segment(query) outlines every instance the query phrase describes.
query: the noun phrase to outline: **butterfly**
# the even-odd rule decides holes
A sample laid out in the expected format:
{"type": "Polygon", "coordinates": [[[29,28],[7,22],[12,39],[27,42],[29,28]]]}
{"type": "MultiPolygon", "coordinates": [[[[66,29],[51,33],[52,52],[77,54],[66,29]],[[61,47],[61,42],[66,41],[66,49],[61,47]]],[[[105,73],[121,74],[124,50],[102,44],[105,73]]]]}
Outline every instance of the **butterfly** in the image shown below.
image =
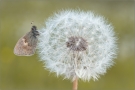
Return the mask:
{"type": "Polygon", "coordinates": [[[22,37],[19,39],[14,48],[14,54],[18,56],[29,56],[34,55],[36,48],[38,39],[37,36],[39,36],[39,32],[37,31],[37,27],[36,26],[32,26],[31,31],[27,33],[22,37]]]}

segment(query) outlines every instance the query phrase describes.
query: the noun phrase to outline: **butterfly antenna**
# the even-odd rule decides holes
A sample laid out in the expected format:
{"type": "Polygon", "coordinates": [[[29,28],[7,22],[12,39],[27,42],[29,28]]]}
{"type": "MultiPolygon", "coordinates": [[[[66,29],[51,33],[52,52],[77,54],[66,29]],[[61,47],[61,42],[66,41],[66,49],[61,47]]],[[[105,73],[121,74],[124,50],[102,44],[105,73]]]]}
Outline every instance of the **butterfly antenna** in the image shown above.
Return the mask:
{"type": "Polygon", "coordinates": [[[33,21],[30,23],[33,24],[35,22],[33,21]]]}

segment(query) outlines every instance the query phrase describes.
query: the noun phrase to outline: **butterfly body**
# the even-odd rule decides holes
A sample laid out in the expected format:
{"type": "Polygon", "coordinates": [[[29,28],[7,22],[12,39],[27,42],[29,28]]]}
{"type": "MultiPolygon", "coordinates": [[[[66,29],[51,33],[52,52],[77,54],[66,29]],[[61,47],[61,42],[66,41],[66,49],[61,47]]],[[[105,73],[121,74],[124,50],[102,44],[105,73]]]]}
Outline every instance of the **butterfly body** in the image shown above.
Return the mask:
{"type": "Polygon", "coordinates": [[[36,26],[32,26],[31,31],[27,33],[27,34],[20,38],[15,46],[14,50],[14,54],[18,56],[30,56],[34,54],[35,52],[36,47],[38,39],[37,38],[38,34],[39,36],[39,31],[38,33],[36,26]]]}

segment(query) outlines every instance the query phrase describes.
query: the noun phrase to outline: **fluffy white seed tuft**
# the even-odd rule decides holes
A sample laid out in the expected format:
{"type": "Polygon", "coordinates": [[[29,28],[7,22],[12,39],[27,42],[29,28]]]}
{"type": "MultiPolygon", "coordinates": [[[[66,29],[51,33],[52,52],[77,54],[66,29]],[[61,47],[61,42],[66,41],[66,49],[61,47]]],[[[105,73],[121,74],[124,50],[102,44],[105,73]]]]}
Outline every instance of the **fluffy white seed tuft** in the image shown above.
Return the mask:
{"type": "Polygon", "coordinates": [[[83,80],[88,80],[88,81],[92,78],[95,80],[99,78],[99,76],[104,74],[109,67],[113,65],[113,59],[115,58],[116,54],[116,39],[114,35],[113,27],[109,24],[107,22],[104,18],[89,11],[90,12],[76,11],[72,10],[68,10],[66,11],[62,11],[58,13],[57,13],[46,21],[46,27],[41,29],[40,31],[39,42],[37,47],[39,51],[39,53],[41,60],[45,63],[45,67],[51,72],[55,72],[57,76],[62,75],[66,78],[73,80],[77,77],[83,80]]]}

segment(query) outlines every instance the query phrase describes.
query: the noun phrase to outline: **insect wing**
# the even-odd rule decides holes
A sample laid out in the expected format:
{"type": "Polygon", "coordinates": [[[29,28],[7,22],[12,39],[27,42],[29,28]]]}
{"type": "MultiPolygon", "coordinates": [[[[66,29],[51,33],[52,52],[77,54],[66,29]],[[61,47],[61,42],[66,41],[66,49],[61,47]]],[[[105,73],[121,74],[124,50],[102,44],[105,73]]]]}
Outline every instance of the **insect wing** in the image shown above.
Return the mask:
{"type": "Polygon", "coordinates": [[[31,36],[29,36],[31,32],[27,33],[26,35],[19,39],[16,45],[15,44],[14,53],[15,55],[17,55],[17,56],[30,56],[33,55],[35,53],[36,44],[37,44],[37,39],[36,40],[34,40],[34,43],[32,39],[36,39],[31,36]],[[31,37],[30,39],[29,37],[31,37]],[[29,37],[28,36],[29,36],[29,37]]]}

